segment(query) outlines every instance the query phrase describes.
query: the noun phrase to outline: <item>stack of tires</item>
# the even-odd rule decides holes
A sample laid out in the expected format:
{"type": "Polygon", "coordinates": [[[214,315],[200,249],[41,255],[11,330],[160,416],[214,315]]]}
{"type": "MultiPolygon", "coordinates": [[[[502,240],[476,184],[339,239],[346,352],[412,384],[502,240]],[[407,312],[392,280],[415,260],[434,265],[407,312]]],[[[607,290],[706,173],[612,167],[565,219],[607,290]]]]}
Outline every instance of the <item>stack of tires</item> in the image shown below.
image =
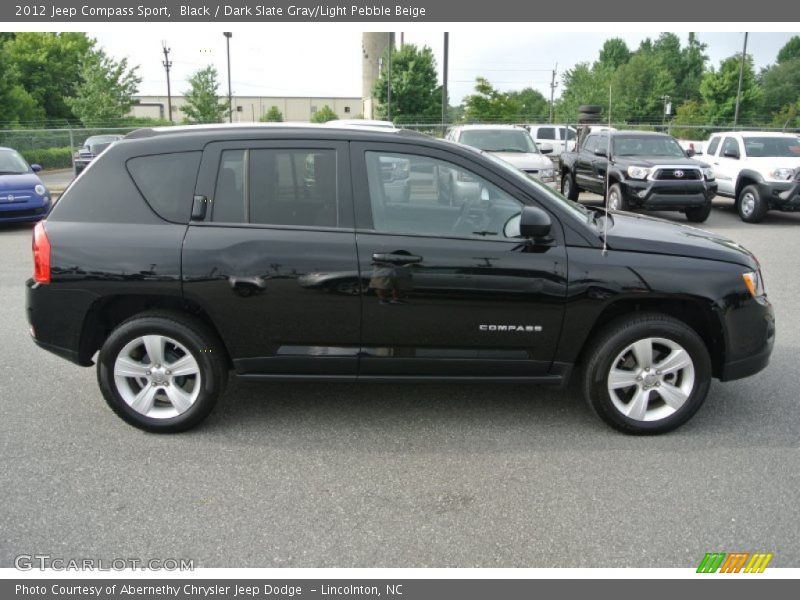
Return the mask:
{"type": "Polygon", "coordinates": [[[585,124],[595,124],[601,122],[602,107],[598,105],[580,105],[578,109],[578,123],[582,125],[585,124]]]}

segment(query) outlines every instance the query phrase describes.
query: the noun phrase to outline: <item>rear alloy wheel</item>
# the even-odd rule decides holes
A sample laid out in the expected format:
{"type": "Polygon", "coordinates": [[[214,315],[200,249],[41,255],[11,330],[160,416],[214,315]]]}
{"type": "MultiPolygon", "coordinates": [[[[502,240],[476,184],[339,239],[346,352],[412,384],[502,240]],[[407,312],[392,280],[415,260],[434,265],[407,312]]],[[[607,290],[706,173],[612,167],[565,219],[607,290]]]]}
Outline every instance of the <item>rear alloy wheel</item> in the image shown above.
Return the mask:
{"type": "Polygon", "coordinates": [[[622,190],[621,186],[617,183],[609,187],[606,205],[607,209],[614,212],[619,211],[624,211],[628,210],[628,203],[622,190]]]}
{"type": "Polygon", "coordinates": [[[706,221],[710,215],[711,211],[711,203],[708,203],[707,205],[699,207],[693,207],[686,209],[685,213],[688,221],[696,223],[701,223],[706,221]]]}
{"type": "Polygon", "coordinates": [[[768,210],[767,202],[762,198],[756,186],[750,185],[743,188],[740,193],[736,203],[737,210],[742,221],[749,223],[757,223],[762,221],[768,210]]]}
{"type": "Polygon", "coordinates": [[[633,434],[655,434],[670,431],[687,421],[701,407],[710,386],[711,368],[709,355],[704,343],[694,331],[682,322],[667,316],[655,313],[646,313],[640,316],[620,319],[604,330],[590,349],[589,359],[584,376],[584,393],[588,402],[601,418],[617,430],[633,434]]]}
{"type": "Polygon", "coordinates": [[[174,432],[186,430],[198,424],[210,413],[223,389],[227,378],[227,370],[223,348],[202,322],[179,313],[146,313],[122,324],[113,331],[101,349],[98,364],[98,381],[108,404],[120,417],[134,426],[151,432],[174,432]]]}

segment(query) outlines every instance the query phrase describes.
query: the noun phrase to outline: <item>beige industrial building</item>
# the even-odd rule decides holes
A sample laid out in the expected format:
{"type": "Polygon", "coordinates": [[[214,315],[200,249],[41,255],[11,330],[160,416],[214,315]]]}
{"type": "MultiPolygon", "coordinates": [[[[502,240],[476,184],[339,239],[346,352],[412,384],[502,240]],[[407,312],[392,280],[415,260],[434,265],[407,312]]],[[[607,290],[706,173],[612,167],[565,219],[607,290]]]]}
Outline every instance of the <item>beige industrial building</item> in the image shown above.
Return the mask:
{"type": "MultiPolygon", "coordinates": [[[[387,32],[362,32],[362,97],[321,97],[293,96],[285,97],[233,96],[233,122],[256,122],[275,105],[282,114],[284,121],[309,122],[316,111],[327,105],[342,119],[363,118],[370,119],[375,118],[375,102],[373,98],[373,91],[375,83],[379,77],[382,59],[390,45],[394,48],[394,34],[387,32]]],[[[135,103],[130,112],[130,116],[166,120],[169,114],[167,96],[134,96],[135,103]]],[[[173,121],[178,124],[184,120],[185,115],[181,109],[185,102],[185,96],[173,96],[171,100],[173,121]]],[[[225,103],[228,96],[220,96],[220,102],[225,103]]]]}
{"type": "MultiPolygon", "coordinates": [[[[341,119],[362,117],[362,97],[277,97],[233,96],[232,101],[234,122],[256,122],[275,105],[283,115],[284,121],[308,122],[316,111],[327,104],[341,119]]],[[[130,115],[136,117],[163,119],[168,119],[167,96],[136,96],[130,115]]],[[[181,108],[185,103],[184,96],[173,96],[171,101],[173,121],[179,124],[186,117],[181,108]]],[[[220,101],[224,103],[228,97],[221,97],[220,101]]]]}

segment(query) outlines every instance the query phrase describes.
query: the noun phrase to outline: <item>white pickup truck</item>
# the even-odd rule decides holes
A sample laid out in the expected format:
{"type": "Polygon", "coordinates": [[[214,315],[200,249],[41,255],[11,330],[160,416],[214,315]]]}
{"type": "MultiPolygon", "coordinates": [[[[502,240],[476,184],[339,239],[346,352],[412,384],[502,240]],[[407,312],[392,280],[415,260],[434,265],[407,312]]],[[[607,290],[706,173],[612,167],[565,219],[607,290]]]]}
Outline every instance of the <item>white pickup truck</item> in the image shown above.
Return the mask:
{"type": "Polygon", "coordinates": [[[800,196],[793,190],[797,189],[795,178],[800,168],[800,140],[796,135],[771,132],[748,131],[744,132],[723,132],[712,135],[707,143],[703,158],[712,165],[718,185],[718,195],[734,198],[737,212],[743,221],[750,223],[760,222],[769,210],[800,211],[800,196]]]}

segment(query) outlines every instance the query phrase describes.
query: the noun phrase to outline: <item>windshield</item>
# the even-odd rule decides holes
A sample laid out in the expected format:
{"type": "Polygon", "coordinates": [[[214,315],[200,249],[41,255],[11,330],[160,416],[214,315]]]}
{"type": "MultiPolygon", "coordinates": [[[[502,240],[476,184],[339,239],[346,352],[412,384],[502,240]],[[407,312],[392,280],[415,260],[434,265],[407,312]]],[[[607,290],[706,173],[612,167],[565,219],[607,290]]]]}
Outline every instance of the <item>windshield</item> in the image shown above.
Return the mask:
{"type": "Polygon", "coordinates": [[[745,151],[746,156],[751,157],[792,157],[796,158],[800,157],[800,139],[793,137],[788,136],[784,137],[744,137],[745,151]]]}
{"type": "Polygon", "coordinates": [[[590,211],[578,203],[569,200],[548,186],[535,179],[529,177],[521,171],[500,158],[484,152],[481,154],[503,169],[505,173],[527,186],[535,186],[539,192],[546,194],[549,198],[563,207],[574,217],[585,224],[590,211]]]}
{"type": "Polygon", "coordinates": [[[618,156],[654,156],[679,157],[685,158],[686,155],[681,147],[672,137],[662,136],[621,136],[617,135],[613,137],[612,148],[613,155],[618,156]]]}
{"type": "Polygon", "coordinates": [[[464,130],[459,138],[459,142],[487,152],[506,152],[529,153],[538,153],[536,145],[528,132],[520,129],[475,129],[473,130],[464,130]]]}
{"type": "Polygon", "coordinates": [[[26,161],[16,151],[10,150],[0,150],[0,174],[19,174],[28,173],[30,169],[26,161]]]}

